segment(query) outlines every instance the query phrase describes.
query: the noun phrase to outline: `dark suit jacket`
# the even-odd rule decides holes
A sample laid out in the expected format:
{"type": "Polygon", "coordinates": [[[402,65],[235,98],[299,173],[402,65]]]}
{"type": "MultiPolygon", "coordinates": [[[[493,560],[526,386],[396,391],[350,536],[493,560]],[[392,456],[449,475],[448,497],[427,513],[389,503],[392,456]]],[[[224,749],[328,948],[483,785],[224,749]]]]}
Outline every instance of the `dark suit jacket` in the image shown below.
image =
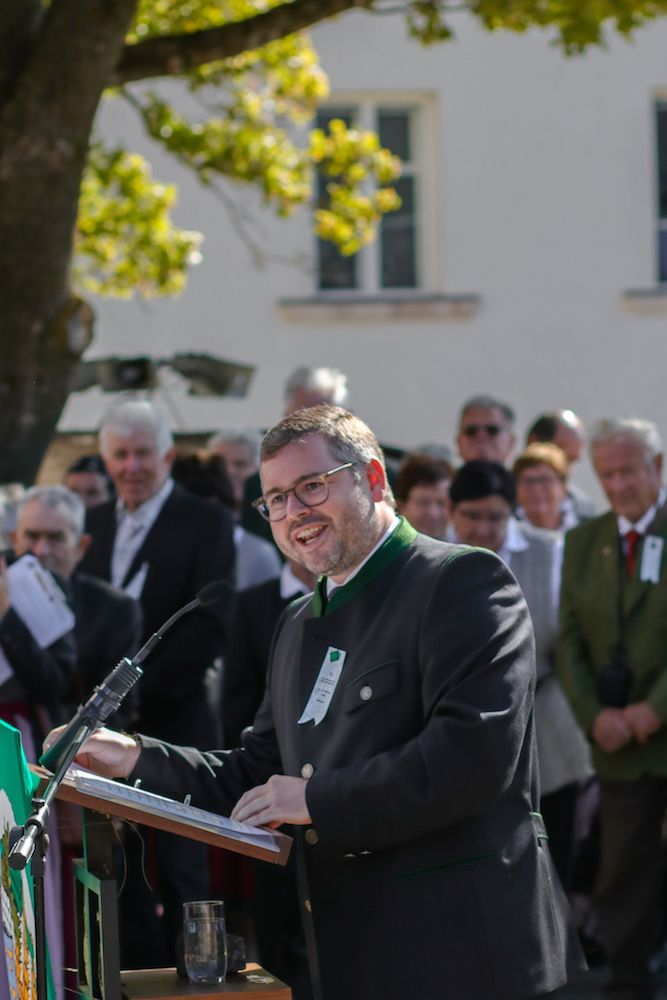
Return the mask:
{"type": "MultiPolygon", "coordinates": [[[[78,572],[61,584],[76,618],[74,630],[77,652],[74,681],[63,700],[59,721],[66,722],[71,718],[78,705],[90,695],[94,687],[105,679],[122,657],[131,657],[138,651],[143,631],[141,605],[121,591],[102,580],[78,572]]],[[[114,728],[130,728],[137,702],[136,685],[127,695],[119,711],[112,716],[107,724],[114,728]]]]}
{"type": "Polygon", "coordinates": [[[242,730],[252,723],[264,695],[272,638],[281,615],[294,598],[284,599],[280,596],[280,579],[274,579],[249,588],[237,594],[234,618],[223,673],[222,712],[224,746],[235,747],[240,745],[242,730]]]}
{"type": "MultiPolygon", "coordinates": [[[[132,579],[144,563],[148,562],[148,570],[140,601],[144,617],[143,642],[176,611],[193,598],[205,585],[219,579],[233,580],[234,556],[233,528],[230,516],[223,508],[204,501],[175,485],[128,571],[124,583],[132,579]]],[[[152,735],[197,746],[212,745],[215,732],[214,720],[207,702],[204,680],[206,671],[223,652],[231,602],[224,599],[206,608],[198,609],[183,617],[167,634],[143,665],[145,674],[139,683],[139,727],[152,735]]],[[[111,561],[117,526],[114,501],[88,510],[86,528],[93,540],[80,566],[81,571],[109,581],[111,573],[111,561]]]]}
{"type": "MultiPolygon", "coordinates": [[[[40,649],[28,628],[11,607],[0,623],[0,645],[14,671],[14,676],[0,687],[0,701],[22,700],[46,706],[51,709],[57,708],[71,687],[75,671],[76,649],[74,631],[69,632],[45,649],[40,649]]],[[[57,581],[60,586],[64,583],[59,577],[57,581]]]]}
{"type": "Polygon", "coordinates": [[[315,975],[319,966],[323,1000],[451,997],[457,1000],[518,1000],[554,990],[564,983],[568,969],[583,964],[573,921],[549,855],[539,809],[539,784],[533,717],[535,666],[533,633],[527,606],[513,575],[496,555],[419,536],[404,522],[356,576],[324,606],[320,594],[295,602],[283,617],[273,647],[265,698],[240,751],[203,754],[147,740],[131,779],[180,799],[190,792],[193,804],[227,813],[243,791],[277,772],[308,776],[307,803],[313,824],[301,841],[304,863],[300,893],[315,975]],[[327,714],[319,724],[299,722],[329,647],[347,653],[327,714]]]}

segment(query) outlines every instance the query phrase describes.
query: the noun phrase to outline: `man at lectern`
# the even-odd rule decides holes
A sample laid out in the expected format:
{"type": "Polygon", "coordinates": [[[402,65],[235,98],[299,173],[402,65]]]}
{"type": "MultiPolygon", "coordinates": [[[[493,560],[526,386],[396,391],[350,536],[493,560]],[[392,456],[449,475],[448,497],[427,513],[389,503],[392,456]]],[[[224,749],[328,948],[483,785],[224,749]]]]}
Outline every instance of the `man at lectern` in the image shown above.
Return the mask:
{"type": "Polygon", "coordinates": [[[255,501],[282,551],[322,577],[313,596],[296,600],[283,615],[275,636],[265,698],[239,750],[205,753],[152,740],[101,731],[90,740],[79,761],[107,775],[142,779],[142,787],[224,813],[251,825],[299,825],[300,887],[315,994],[325,1000],[528,1000],[555,991],[583,961],[567,904],[551,861],[541,818],[533,716],[535,661],[532,625],[523,596],[510,570],[492,553],[426,538],[396,516],[380,447],[368,426],[338,407],[320,406],[291,414],[265,435],[261,459],[262,497],[255,501]]]}

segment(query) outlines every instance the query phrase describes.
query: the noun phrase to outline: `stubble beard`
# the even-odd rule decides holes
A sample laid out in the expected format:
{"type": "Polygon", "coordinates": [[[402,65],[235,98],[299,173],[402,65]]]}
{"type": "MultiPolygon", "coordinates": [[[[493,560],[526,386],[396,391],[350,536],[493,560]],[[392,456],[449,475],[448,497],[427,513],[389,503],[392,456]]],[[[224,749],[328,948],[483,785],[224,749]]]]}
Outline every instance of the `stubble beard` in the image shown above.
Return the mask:
{"type": "MultiPolygon", "coordinates": [[[[286,557],[294,559],[316,576],[341,576],[353,570],[372,547],[371,540],[375,543],[374,538],[377,519],[373,503],[370,507],[361,493],[349,510],[344,510],[336,520],[328,518],[322,520],[337,536],[324,551],[315,551],[311,554],[300,550],[290,539],[282,550],[286,557]]],[[[308,522],[302,522],[301,527],[308,522]]]]}

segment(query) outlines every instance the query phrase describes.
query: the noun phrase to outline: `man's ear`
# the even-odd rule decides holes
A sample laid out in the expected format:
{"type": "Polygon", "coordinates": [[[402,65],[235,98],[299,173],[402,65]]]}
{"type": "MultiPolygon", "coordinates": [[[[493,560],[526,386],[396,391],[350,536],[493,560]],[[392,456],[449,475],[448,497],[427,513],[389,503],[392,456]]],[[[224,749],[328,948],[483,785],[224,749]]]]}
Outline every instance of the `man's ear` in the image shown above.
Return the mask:
{"type": "Polygon", "coordinates": [[[174,443],[165,455],[165,461],[170,467],[173,463],[175,457],[176,451],[176,447],[174,443]]]}
{"type": "Polygon", "coordinates": [[[13,548],[16,548],[17,538],[17,531],[12,529],[9,533],[10,538],[12,545],[13,548]]]}
{"type": "Polygon", "coordinates": [[[80,562],[92,541],[92,536],[88,534],[82,534],[77,544],[75,559],[75,565],[80,562]]]}
{"type": "Polygon", "coordinates": [[[660,454],[655,457],[655,467],[658,479],[661,479],[663,466],[663,456],[664,455],[660,454]]]}
{"type": "Polygon", "coordinates": [[[384,498],[386,487],[386,476],[383,468],[381,464],[378,460],[374,459],[367,465],[366,476],[374,502],[381,502],[384,498]]]}

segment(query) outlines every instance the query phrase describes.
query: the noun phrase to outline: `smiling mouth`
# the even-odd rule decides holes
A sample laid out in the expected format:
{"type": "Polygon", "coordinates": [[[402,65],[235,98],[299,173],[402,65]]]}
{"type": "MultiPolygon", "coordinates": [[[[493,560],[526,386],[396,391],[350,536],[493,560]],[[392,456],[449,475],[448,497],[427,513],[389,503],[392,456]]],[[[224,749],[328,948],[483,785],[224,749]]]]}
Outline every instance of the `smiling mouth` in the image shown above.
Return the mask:
{"type": "Polygon", "coordinates": [[[307,549],[314,547],[327,527],[327,525],[322,523],[308,525],[295,531],[292,536],[293,540],[297,543],[299,547],[307,549]]]}

